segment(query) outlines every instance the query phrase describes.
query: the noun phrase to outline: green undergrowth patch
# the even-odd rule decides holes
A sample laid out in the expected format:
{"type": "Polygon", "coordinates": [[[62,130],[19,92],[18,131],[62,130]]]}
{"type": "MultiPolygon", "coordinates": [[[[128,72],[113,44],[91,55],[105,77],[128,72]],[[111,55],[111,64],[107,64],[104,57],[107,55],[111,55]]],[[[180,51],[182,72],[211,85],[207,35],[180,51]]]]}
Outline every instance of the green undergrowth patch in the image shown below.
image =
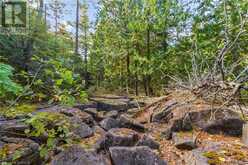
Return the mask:
{"type": "Polygon", "coordinates": [[[218,165],[222,163],[223,163],[224,159],[225,160],[222,156],[222,155],[215,151],[211,151],[203,153],[203,156],[207,157],[209,159],[208,162],[210,165],[218,165]]]}
{"type": "Polygon", "coordinates": [[[72,127],[70,123],[68,118],[64,115],[59,113],[53,112],[39,112],[28,119],[24,122],[30,126],[30,129],[25,130],[25,134],[28,136],[33,137],[39,137],[46,136],[47,138],[46,143],[42,144],[40,148],[40,154],[43,158],[44,157],[52,150],[56,147],[57,143],[60,142],[69,143],[70,139],[69,138],[70,128],[72,127]]]}
{"type": "Polygon", "coordinates": [[[219,165],[225,163],[229,163],[225,161],[228,159],[229,159],[237,161],[242,161],[246,162],[248,160],[248,156],[246,150],[248,149],[242,149],[242,146],[238,146],[234,145],[230,147],[223,147],[218,150],[214,151],[210,151],[203,153],[203,157],[204,156],[209,159],[208,162],[211,165],[219,165]]]}
{"type": "Polygon", "coordinates": [[[25,116],[35,111],[36,111],[37,107],[37,105],[31,104],[21,104],[23,105],[19,105],[14,107],[8,108],[4,107],[0,109],[0,115],[1,115],[7,118],[14,118],[22,116],[25,116]]]}

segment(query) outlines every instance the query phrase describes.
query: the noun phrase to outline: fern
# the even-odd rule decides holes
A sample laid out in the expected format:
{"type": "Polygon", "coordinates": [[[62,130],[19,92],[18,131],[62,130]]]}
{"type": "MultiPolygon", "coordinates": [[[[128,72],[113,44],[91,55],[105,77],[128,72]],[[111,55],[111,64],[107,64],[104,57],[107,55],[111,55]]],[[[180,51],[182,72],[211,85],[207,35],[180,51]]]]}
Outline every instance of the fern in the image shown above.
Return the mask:
{"type": "Polygon", "coordinates": [[[13,75],[13,70],[14,70],[11,66],[1,63],[0,64],[0,98],[2,98],[6,97],[7,94],[12,93],[10,94],[15,94],[15,95],[19,93],[22,89],[22,87],[16,83],[11,80],[11,78],[13,75]]]}

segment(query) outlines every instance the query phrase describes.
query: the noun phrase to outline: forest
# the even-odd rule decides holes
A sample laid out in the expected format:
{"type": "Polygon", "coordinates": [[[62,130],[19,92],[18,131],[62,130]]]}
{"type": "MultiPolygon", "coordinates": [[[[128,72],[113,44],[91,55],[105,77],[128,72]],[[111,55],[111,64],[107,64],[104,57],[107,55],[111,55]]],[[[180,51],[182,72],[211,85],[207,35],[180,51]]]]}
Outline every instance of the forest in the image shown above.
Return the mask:
{"type": "Polygon", "coordinates": [[[77,0],[73,1],[57,0],[12,0],[6,1],[0,0],[0,165],[168,165],[248,165],[248,19],[248,0],[77,0]]]}

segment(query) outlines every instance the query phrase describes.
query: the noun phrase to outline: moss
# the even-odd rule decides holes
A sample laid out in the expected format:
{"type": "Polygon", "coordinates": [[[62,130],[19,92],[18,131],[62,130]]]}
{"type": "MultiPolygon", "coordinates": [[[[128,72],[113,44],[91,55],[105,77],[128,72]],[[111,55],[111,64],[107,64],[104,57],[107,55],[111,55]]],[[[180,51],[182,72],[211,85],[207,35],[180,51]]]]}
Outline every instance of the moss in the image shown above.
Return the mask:
{"type": "Polygon", "coordinates": [[[8,154],[8,146],[6,145],[4,146],[0,149],[0,160],[6,159],[6,158],[8,154]]]}
{"type": "Polygon", "coordinates": [[[182,131],[178,132],[179,137],[193,137],[194,134],[192,129],[191,131],[185,132],[182,131]]]}
{"type": "Polygon", "coordinates": [[[7,109],[9,108],[1,108],[0,111],[0,115],[2,115],[7,118],[15,118],[17,117],[24,116],[33,112],[37,109],[37,106],[35,105],[24,104],[14,107],[7,109]]]}
{"type": "Polygon", "coordinates": [[[207,157],[209,159],[208,162],[210,165],[218,165],[222,163],[221,158],[222,158],[221,155],[214,151],[211,151],[203,153],[203,156],[207,157]]]}
{"type": "Polygon", "coordinates": [[[231,157],[236,160],[243,161],[247,159],[247,154],[244,153],[244,150],[243,152],[239,146],[238,148],[236,147],[234,148],[226,149],[225,156],[231,157]]]}

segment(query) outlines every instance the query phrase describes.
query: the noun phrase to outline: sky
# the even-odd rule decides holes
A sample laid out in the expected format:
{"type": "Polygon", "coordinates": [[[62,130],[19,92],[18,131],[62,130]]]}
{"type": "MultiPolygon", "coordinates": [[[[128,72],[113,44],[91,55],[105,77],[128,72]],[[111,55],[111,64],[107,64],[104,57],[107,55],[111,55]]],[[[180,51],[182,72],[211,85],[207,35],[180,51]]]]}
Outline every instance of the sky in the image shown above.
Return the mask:
{"type": "MultiPolygon", "coordinates": [[[[65,4],[65,8],[63,10],[63,15],[64,15],[61,21],[61,22],[65,24],[65,23],[69,21],[71,22],[75,22],[76,14],[76,0],[60,0],[65,4]]],[[[96,17],[96,10],[97,0],[86,0],[89,6],[88,13],[89,18],[91,22],[94,22],[96,17]]],[[[69,26],[67,26],[67,30],[71,32],[74,32],[74,28],[69,26]]],[[[52,0],[45,0],[44,3],[47,4],[48,7],[50,2],[51,3],[52,0]]],[[[49,23],[52,25],[55,22],[50,18],[48,18],[49,23]]],[[[80,0],[80,3],[83,3],[83,0],[80,0]]]]}

